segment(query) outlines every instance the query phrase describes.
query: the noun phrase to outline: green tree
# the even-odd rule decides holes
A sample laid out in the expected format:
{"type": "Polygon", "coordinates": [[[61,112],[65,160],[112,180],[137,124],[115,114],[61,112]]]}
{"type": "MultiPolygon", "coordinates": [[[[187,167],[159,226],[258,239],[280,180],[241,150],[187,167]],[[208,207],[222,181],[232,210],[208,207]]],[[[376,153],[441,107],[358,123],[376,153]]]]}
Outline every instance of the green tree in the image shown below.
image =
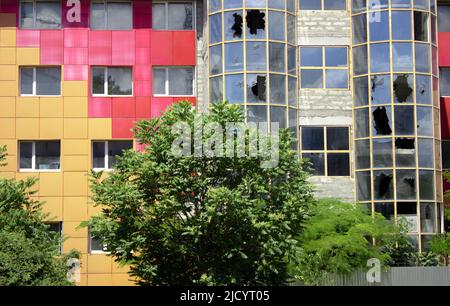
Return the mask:
{"type": "Polygon", "coordinates": [[[442,257],[445,266],[449,266],[450,246],[450,234],[447,233],[443,234],[437,235],[433,237],[430,243],[430,250],[435,254],[437,254],[442,257]]]}
{"type": "Polygon", "coordinates": [[[291,274],[298,280],[306,284],[313,285],[322,284],[330,274],[348,274],[356,270],[367,266],[367,261],[371,258],[378,258],[382,263],[390,258],[380,250],[382,246],[392,243],[398,233],[398,229],[382,216],[377,213],[373,219],[361,206],[342,202],[334,199],[321,199],[312,212],[313,216],[304,224],[304,230],[298,238],[301,245],[296,258],[290,265],[291,274]],[[377,243],[373,243],[374,239],[377,243]]]}
{"type": "MultiPolygon", "coordinates": [[[[76,256],[75,252],[66,258],[58,255],[59,237],[49,231],[49,226],[44,223],[47,215],[43,214],[41,209],[42,203],[31,199],[34,192],[30,191],[37,180],[33,178],[18,181],[10,179],[0,178],[0,285],[9,286],[72,285],[67,279],[67,274],[70,268],[66,264],[66,260],[70,257],[76,256]]],[[[4,164],[6,153],[6,147],[1,147],[0,152],[0,164],[4,164]]]]}
{"type": "MultiPolygon", "coordinates": [[[[197,113],[188,102],[183,101],[174,105],[160,117],[137,123],[134,136],[146,147],[144,152],[127,151],[118,161],[115,170],[106,177],[99,173],[92,173],[93,202],[103,207],[103,213],[84,224],[90,227],[92,233],[106,244],[117,261],[131,265],[131,275],[136,276],[140,284],[151,285],[181,285],[202,284],[227,285],[284,284],[288,278],[287,263],[295,254],[298,243],[294,237],[301,232],[302,223],[309,214],[312,201],[312,188],[307,182],[308,174],[303,169],[304,165],[291,150],[292,137],[286,129],[280,133],[279,148],[279,161],[277,167],[262,168],[261,163],[266,157],[198,157],[192,156],[174,157],[171,152],[172,144],[179,135],[171,132],[177,122],[188,123],[184,131],[190,136],[199,132],[193,126],[200,122],[203,127],[209,124],[216,124],[223,128],[230,122],[244,122],[242,111],[239,107],[224,103],[214,104],[208,114],[197,113]]],[[[189,150],[199,147],[187,141],[189,150]]],[[[216,143],[213,147],[223,153],[222,147],[216,143]]],[[[206,141],[212,135],[205,133],[202,137],[206,141]]],[[[248,144],[251,138],[248,133],[245,139],[248,144]]],[[[275,139],[268,142],[275,144],[275,139]]]]}

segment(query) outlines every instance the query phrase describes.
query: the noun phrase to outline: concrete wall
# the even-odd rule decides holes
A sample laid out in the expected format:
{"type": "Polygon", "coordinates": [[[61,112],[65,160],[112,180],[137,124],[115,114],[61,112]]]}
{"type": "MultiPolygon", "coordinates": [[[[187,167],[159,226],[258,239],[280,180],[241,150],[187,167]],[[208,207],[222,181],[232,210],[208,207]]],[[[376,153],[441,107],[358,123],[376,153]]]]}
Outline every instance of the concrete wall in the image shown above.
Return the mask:
{"type": "MultiPolygon", "coordinates": [[[[316,126],[350,126],[351,135],[353,135],[352,121],[352,89],[346,90],[306,89],[299,88],[299,122],[301,126],[315,125],[316,126]]],[[[299,11],[297,13],[297,41],[299,46],[350,46],[351,42],[351,34],[350,13],[346,11],[299,11]]],[[[316,186],[316,194],[320,197],[333,197],[352,202],[354,201],[354,179],[346,177],[312,177],[311,180],[316,186]]],[[[350,157],[350,162],[352,168],[353,166],[353,152],[350,157]]],[[[351,67],[350,56],[349,57],[349,67],[351,67]]],[[[352,177],[354,169],[350,169],[352,177]]],[[[350,145],[352,150],[352,139],[350,145]]]]}

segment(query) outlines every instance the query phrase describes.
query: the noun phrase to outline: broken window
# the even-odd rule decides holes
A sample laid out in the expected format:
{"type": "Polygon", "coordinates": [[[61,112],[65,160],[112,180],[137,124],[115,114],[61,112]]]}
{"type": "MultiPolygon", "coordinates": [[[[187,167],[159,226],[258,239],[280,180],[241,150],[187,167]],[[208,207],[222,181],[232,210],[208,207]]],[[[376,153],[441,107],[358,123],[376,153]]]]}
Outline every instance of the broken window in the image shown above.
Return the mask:
{"type": "Polygon", "coordinates": [[[242,71],[243,69],[243,44],[244,43],[241,42],[237,43],[229,43],[225,44],[225,72],[229,72],[242,71]]]}
{"type": "Polygon", "coordinates": [[[393,174],[392,170],[388,170],[386,171],[374,171],[374,199],[377,200],[392,200],[394,196],[393,193],[393,174]]]}
{"type": "Polygon", "coordinates": [[[416,41],[420,41],[427,42],[428,40],[428,20],[429,18],[428,13],[416,11],[414,11],[414,33],[415,39],[416,41]]]}
{"type": "Polygon", "coordinates": [[[356,168],[359,169],[369,169],[370,167],[370,149],[369,140],[359,140],[355,142],[356,168]]]}
{"type": "Polygon", "coordinates": [[[417,205],[414,201],[413,203],[397,203],[397,214],[399,219],[403,219],[406,222],[408,229],[409,232],[417,232],[418,227],[417,220],[417,205]]]}
{"type": "Polygon", "coordinates": [[[243,21],[242,12],[240,11],[230,11],[232,12],[227,12],[224,14],[225,24],[225,40],[233,40],[242,39],[243,29],[243,21]]]}
{"type": "Polygon", "coordinates": [[[430,73],[430,48],[428,44],[419,43],[415,43],[415,66],[416,72],[430,73]]]}
{"type": "Polygon", "coordinates": [[[420,208],[421,230],[424,233],[433,233],[437,230],[435,228],[436,222],[436,208],[434,203],[421,203],[420,208]]]}
{"type": "Polygon", "coordinates": [[[371,199],[371,180],[370,171],[365,171],[363,172],[356,172],[356,183],[357,197],[357,201],[370,201],[371,199]]]}
{"type": "Polygon", "coordinates": [[[400,75],[394,75],[394,78],[393,85],[395,102],[403,103],[404,102],[413,102],[413,76],[411,75],[404,74],[400,75]]]}
{"type": "Polygon", "coordinates": [[[392,153],[393,155],[392,146],[392,141],[389,137],[389,139],[383,138],[379,138],[381,139],[373,139],[372,145],[373,157],[373,167],[376,168],[388,168],[392,167],[393,163],[392,153]]]}
{"type": "Polygon", "coordinates": [[[256,38],[265,38],[266,34],[265,27],[266,27],[265,22],[265,13],[264,13],[259,10],[248,10],[247,13],[246,17],[247,33],[247,38],[253,39],[256,38]]]}
{"type": "Polygon", "coordinates": [[[390,70],[390,50],[389,43],[380,43],[382,44],[376,43],[378,44],[370,44],[370,69],[372,73],[389,72],[390,70]]]}
{"type": "Polygon", "coordinates": [[[246,66],[248,71],[263,71],[267,70],[266,59],[266,42],[246,42],[246,66]]]}
{"type": "Polygon", "coordinates": [[[273,11],[269,11],[269,39],[271,40],[284,41],[286,40],[285,35],[285,14],[282,12],[273,11]]]}
{"type": "Polygon", "coordinates": [[[390,75],[376,75],[371,77],[371,98],[372,104],[390,104],[391,102],[391,90],[390,86],[391,82],[390,79],[390,75]]]}
{"type": "Polygon", "coordinates": [[[379,135],[390,135],[392,134],[392,130],[390,124],[390,107],[386,107],[382,106],[380,107],[372,108],[374,109],[372,113],[373,115],[373,124],[374,134],[379,135]]]}
{"type": "Polygon", "coordinates": [[[433,166],[433,158],[432,154],[433,150],[433,141],[432,139],[428,139],[420,138],[418,141],[418,149],[419,167],[422,168],[432,168],[433,166]]]}
{"type": "Polygon", "coordinates": [[[396,167],[415,167],[416,163],[415,154],[416,150],[415,149],[415,139],[413,138],[397,138],[395,141],[396,163],[396,167]]]}
{"type": "Polygon", "coordinates": [[[419,173],[419,189],[420,199],[423,200],[434,200],[434,174],[432,170],[420,170],[419,173]]]}
{"type": "Polygon", "coordinates": [[[286,104],[286,77],[283,75],[270,74],[270,103],[273,104],[282,104],[282,105],[286,104]]]}
{"type": "Polygon", "coordinates": [[[388,220],[394,221],[395,216],[394,207],[394,203],[375,203],[374,205],[374,209],[376,213],[380,213],[381,214],[388,220]]]}
{"type": "Polygon", "coordinates": [[[286,48],[285,44],[277,43],[271,43],[273,42],[269,43],[269,68],[271,72],[286,72],[285,61],[285,46],[286,48]]]}
{"type": "Polygon", "coordinates": [[[354,96],[354,102],[355,106],[363,106],[368,105],[368,78],[366,77],[363,77],[359,78],[354,78],[353,80],[354,96]]]}
{"type": "Polygon", "coordinates": [[[392,43],[392,50],[393,72],[408,72],[413,71],[413,52],[411,43],[406,43],[400,42],[402,43],[392,43]]]}
{"type": "Polygon", "coordinates": [[[398,200],[412,200],[416,199],[416,174],[415,170],[396,170],[396,192],[398,200]]]}
{"type": "Polygon", "coordinates": [[[247,75],[247,102],[262,102],[266,101],[266,75],[248,74],[247,75]]]}
{"type": "Polygon", "coordinates": [[[433,136],[433,132],[432,113],[432,108],[430,107],[417,107],[417,132],[418,136],[433,136]]]}
{"type": "Polygon", "coordinates": [[[420,75],[416,74],[416,103],[419,104],[432,104],[431,87],[431,77],[429,76],[420,75]]]}

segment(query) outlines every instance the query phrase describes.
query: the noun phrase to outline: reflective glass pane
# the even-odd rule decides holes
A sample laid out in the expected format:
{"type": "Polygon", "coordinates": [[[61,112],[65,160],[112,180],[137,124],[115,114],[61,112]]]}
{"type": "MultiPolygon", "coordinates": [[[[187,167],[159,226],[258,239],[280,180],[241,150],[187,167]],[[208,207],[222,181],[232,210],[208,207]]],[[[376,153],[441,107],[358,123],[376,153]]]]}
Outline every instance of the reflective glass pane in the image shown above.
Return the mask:
{"type": "Polygon", "coordinates": [[[23,28],[32,28],[34,27],[33,14],[33,3],[29,2],[21,2],[20,5],[20,15],[21,13],[20,22],[20,27],[23,28]]]}
{"type": "Polygon", "coordinates": [[[384,43],[380,44],[371,44],[370,47],[370,68],[372,73],[387,72],[391,71],[390,70],[390,52],[389,43],[384,43]]]}
{"type": "Polygon", "coordinates": [[[367,46],[363,44],[363,46],[354,47],[353,50],[353,64],[354,74],[357,75],[367,74],[368,70],[367,46]]]}
{"type": "Polygon", "coordinates": [[[288,46],[288,73],[294,75],[296,74],[296,66],[297,68],[296,59],[296,48],[291,46],[288,46]]]}
{"type": "Polygon", "coordinates": [[[425,170],[420,170],[419,173],[420,199],[423,200],[434,200],[434,191],[435,193],[434,184],[434,173],[433,171],[425,170]]]}
{"type": "Polygon", "coordinates": [[[369,101],[368,94],[368,78],[366,77],[363,77],[359,78],[354,78],[353,80],[354,98],[354,102],[355,106],[361,106],[368,105],[369,101]]]}
{"type": "Polygon", "coordinates": [[[241,10],[237,11],[225,12],[224,15],[225,24],[224,26],[225,36],[225,40],[238,40],[243,38],[243,12],[244,11],[241,10]]]}
{"type": "Polygon", "coordinates": [[[223,88],[223,79],[220,75],[219,77],[210,78],[209,84],[210,90],[210,101],[211,103],[215,103],[223,100],[223,92],[222,94],[223,88]]]}
{"type": "Polygon", "coordinates": [[[210,13],[215,12],[221,10],[222,6],[222,0],[210,0],[209,3],[209,11],[210,13]]]}
{"type": "Polygon", "coordinates": [[[282,107],[275,107],[271,106],[270,109],[271,131],[272,130],[276,131],[278,127],[279,128],[285,128],[287,127],[286,120],[286,108],[282,107]]]}
{"type": "Polygon", "coordinates": [[[244,79],[243,74],[238,74],[234,75],[226,75],[225,78],[226,84],[226,99],[231,103],[243,103],[244,101],[244,79]]]}
{"type": "Polygon", "coordinates": [[[61,95],[61,68],[36,68],[36,95],[61,95]]]}
{"type": "Polygon", "coordinates": [[[413,64],[412,47],[412,43],[392,43],[392,50],[393,70],[396,72],[408,72],[413,71],[413,64]]]}
{"type": "Polygon", "coordinates": [[[328,176],[350,176],[349,154],[350,153],[328,153],[327,156],[327,166],[328,176]]]}
{"type": "Polygon", "coordinates": [[[237,8],[241,8],[243,5],[243,1],[241,0],[225,0],[223,4],[225,9],[237,8]]]}
{"type": "Polygon", "coordinates": [[[370,147],[369,140],[359,140],[355,142],[355,151],[356,165],[356,169],[369,169],[370,167],[370,147]]]}
{"type": "Polygon", "coordinates": [[[376,15],[377,14],[375,18],[369,18],[370,36],[370,40],[373,41],[382,41],[389,40],[389,12],[385,11],[381,12],[377,12],[376,15]]]}
{"type": "Polygon", "coordinates": [[[371,79],[371,98],[372,104],[390,104],[391,102],[391,82],[390,75],[374,75],[371,79]]]}
{"type": "Polygon", "coordinates": [[[60,141],[39,141],[35,143],[36,166],[36,170],[56,170],[60,169],[60,141]]]}
{"type": "Polygon", "coordinates": [[[216,14],[209,17],[210,41],[211,44],[217,43],[221,41],[222,41],[222,15],[220,14],[216,14]]]}
{"type": "Polygon", "coordinates": [[[168,24],[170,30],[189,30],[193,29],[193,3],[168,3],[168,20],[170,21],[168,24]]]}
{"type": "Polygon", "coordinates": [[[292,77],[288,77],[288,105],[296,107],[297,105],[297,79],[292,77]]]}
{"type": "Polygon", "coordinates": [[[434,233],[436,230],[436,208],[435,203],[421,203],[420,207],[421,231],[424,233],[434,233]]]}
{"type": "Polygon", "coordinates": [[[398,200],[414,200],[416,197],[416,172],[413,170],[396,170],[396,192],[398,200]]]}
{"type": "Polygon", "coordinates": [[[313,0],[299,0],[299,9],[302,10],[321,10],[321,1],[313,0]]]}
{"type": "Polygon", "coordinates": [[[346,70],[337,70],[333,69],[333,70],[328,69],[325,71],[326,77],[326,88],[332,89],[333,88],[342,88],[340,89],[348,88],[348,71],[346,70]]]}
{"type": "Polygon", "coordinates": [[[153,94],[159,95],[163,95],[167,94],[166,91],[166,69],[153,69],[153,81],[152,79],[153,85],[153,94]]]}
{"type": "Polygon", "coordinates": [[[267,66],[266,63],[266,43],[264,42],[247,42],[246,45],[246,60],[247,70],[252,71],[265,71],[267,66]]]}
{"type": "Polygon", "coordinates": [[[319,176],[324,176],[325,174],[325,162],[324,158],[325,158],[323,153],[303,153],[301,158],[308,160],[312,169],[312,175],[319,176]]]}
{"type": "Polygon", "coordinates": [[[60,1],[54,2],[36,1],[36,28],[43,29],[59,29],[61,26],[61,5],[60,1]]]}
{"type": "Polygon", "coordinates": [[[417,134],[420,136],[433,136],[433,131],[432,112],[432,108],[430,107],[417,107],[417,134]]]}
{"type": "Polygon", "coordinates": [[[106,27],[106,15],[105,4],[103,3],[99,3],[93,2],[91,3],[90,24],[90,28],[93,29],[105,29],[106,27]]]}
{"type": "MultiPolygon", "coordinates": [[[[267,106],[247,106],[247,121],[250,122],[256,122],[267,123],[267,106]]],[[[267,127],[267,125],[265,129],[266,131],[267,127]]]]}
{"type": "MultiPolygon", "coordinates": [[[[269,11],[269,39],[274,40],[284,41],[286,40],[285,33],[285,14],[281,12],[271,11],[269,11]]],[[[281,2],[285,2],[283,1],[278,1],[281,2]]]]}
{"type": "Polygon", "coordinates": [[[391,19],[392,25],[392,40],[412,40],[412,28],[411,11],[392,11],[392,15],[391,19]]]}
{"type": "Polygon", "coordinates": [[[356,183],[357,201],[367,201],[371,200],[371,179],[370,172],[368,171],[366,172],[356,172],[356,183]]]}
{"type": "MultiPolygon", "coordinates": [[[[418,144],[419,165],[419,167],[424,168],[432,168],[433,166],[433,140],[431,139],[419,139],[418,144]]],[[[450,162],[450,157],[449,160],[450,162]]]]}
{"type": "Polygon", "coordinates": [[[346,10],[346,0],[324,0],[324,10],[346,10]]]}
{"type": "Polygon", "coordinates": [[[428,13],[415,11],[414,14],[414,36],[416,41],[419,41],[428,42],[429,38],[428,37],[428,32],[429,30],[428,25],[429,19],[429,15],[428,13]]]}
{"type": "Polygon", "coordinates": [[[322,47],[301,47],[300,50],[300,65],[303,67],[321,67],[323,66],[322,47]]]}
{"type": "Polygon", "coordinates": [[[391,0],[391,4],[393,8],[411,8],[411,0],[391,0]]]}
{"type": "Polygon", "coordinates": [[[355,113],[355,134],[357,138],[361,138],[368,137],[369,135],[369,115],[368,108],[364,108],[362,109],[356,109],[354,113],[355,113]]]}
{"type": "Polygon", "coordinates": [[[301,142],[302,140],[302,150],[324,150],[324,129],[321,127],[302,127],[301,129],[302,137],[301,142]]]}
{"type": "Polygon", "coordinates": [[[352,17],[353,25],[352,29],[353,31],[353,44],[358,44],[363,43],[367,41],[367,30],[366,32],[367,26],[367,19],[366,14],[362,14],[360,15],[354,16],[352,17]]]}
{"type": "Polygon", "coordinates": [[[210,54],[209,52],[210,60],[210,74],[213,75],[222,73],[222,45],[215,45],[217,46],[210,47],[210,54]]]}
{"type": "Polygon", "coordinates": [[[372,145],[373,155],[373,167],[376,168],[388,168],[392,167],[393,163],[392,152],[392,139],[373,139],[372,145]]]}
{"type": "Polygon", "coordinates": [[[129,150],[133,148],[133,142],[131,141],[111,141],[109,142],[108,143],[108,167],[109,169],[114,168],[115,165],[117,161],[117,156],[122,156],[124,152],[124,151],[129,150]]]}
{"type": "Polygon", "coordinates": [[[163,3],[153,3],[152,6],[152,29],[157,30],[162,30],[166,28],[166,5],[163,3]]]}
{"type": "Polygon", "coordinates": [[[431,68],[430,61],[430,50],[428,45],[426,44],[422,44],[416,43],[415,46],[415,64],[416,72],[430,73],[430,66],[431,68]]]}
{"type": "Polygon", "coordinates": [[[266,0],[245,0],[246,2],[246,7],[251,7],[262,8],[266,6],[266,0]]]}
{"type": "Polygon", "coordinates": [[[20,94],[23,95],[32,95],[33,93],[33,68],[20,68],[20,94]]]}
{"type": "Polygon", "coordinates": [[[232,72],[243,71],[243,43],[241,42],[239,43],[229,43],[225,44],[225,71],[228,72],[232,72]]]}
{"type": "Polygon", "coordinates": [[[396,135],[414,135],[415,130],[414,127],[414,107],[412,106],[396,106],[395,109],[395,131],[396,135]]]}
{"type": "Polygon", "coordinates": [[[21,142],[19,147],[20,155],[20,169],[32,169],[33,167],[32,163],[33,151],[32,152],[33,143],[29,142],[21,142]]]}
{"type": "Polygon", "coordinates": [[[416,75],[416,103],[419,104],[432,104],[431,80],[431,77],[422,75],[416,75]]]}
{"type": "Polygon", "coordinates": [[[286,68],[285,65],[286,61],[285,56],[285,44],[275,43],[269,43],[269,68],[271,72],[286,72],[286,68]]]}
{"type": "Polygon", "coordinates": [[[325,52],[326,66],[329,67],[347,67],[347,48],[337,47],[327,47],[326,49],[325,47],[325,52]]]}
{"type": "MultiPolygon", "coordinates": [[[[129,30],[133,28],[132,6],[131,2],[107,2],[107,10],[108,18],[107,16],[108,25],[108,29],[115,30],[129,30]]],[[[171,21],[169,25],[173,22],[171,21]]]]}
{"type": "Polygon", "coordinates": [[[127,67],[109,67],[108,70],[108,95],[132,95],[133,90],[132,83],[132,69],[127,67]]]}
{"type": "Polygon", "coordinates": [[[286,77],[283,75],[279,75],[271,74],[270,77],[270,103],[273,104],[286,104],[286,77]]]}
{"type": "Polygon", "coordinates": [[[327,127],[327,150],[349,150],[349,132],[347,127],[327,127]]]}
{"type": "Polygon", "coordinates": [[[103,142],[93,142],[93,152],[92,150],[93,158],[93,168],[96,169],[104,169],[106,165],[105,164],[105,143],[103,142]]]}
{"type": "Polygon", "coordinates": [[[312,69],[302,69],[301,72],[301,88],[323,88],[323,72],[322,70],[312,69]]]}
{"type": "Polygon", "coordinates": [[[396,138],[395,143],[396,165],[398,167],[416,167],[416,146],[414,138],[396,138]]]}
{"type": "Polygon", "coordinates": [[[193,90],[194,70],[191,68],[171,68],[168,70],[169,78],[169,95],[184,96],[190,96],[194,94],[193,90]]]}

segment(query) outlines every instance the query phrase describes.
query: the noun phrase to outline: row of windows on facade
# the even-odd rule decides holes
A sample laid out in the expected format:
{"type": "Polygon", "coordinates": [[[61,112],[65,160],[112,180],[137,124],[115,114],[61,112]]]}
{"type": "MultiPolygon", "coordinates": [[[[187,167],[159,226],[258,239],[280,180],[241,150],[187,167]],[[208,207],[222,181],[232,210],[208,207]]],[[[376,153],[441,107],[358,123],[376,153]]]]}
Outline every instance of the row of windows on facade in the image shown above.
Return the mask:
{"type": "MultiPolygon", "coordinates": [[[[265,8],[266,6],[269,8],[283,10],[294,11],[295,5],[295,0],[287,0],[285,4],[285,0],[223,0],[223,5],[221,0],[210,0],[209,12],[215,12],[222,9],[222,4],[224,9],[242,8],[245,2],[245,7],[252,8],[265,8]]],[[[346,0],[298,0],[300,10],[346,10],[347,8],[346,0]]]]}
{"type": "MultiPolygon", "coordinates": [[[[302,157],[310,160],[312,164],[311,170],[314,175],[321,176],[350,176],[350,160],[349,131],[348,127],[301,127],[302,133],[302,157]]],[[[19,167],[20,171],[59,171],[61,167],[60,154],[60,141],[19,141],[19,167]]],[[[115,165],[117,157],[122,155],[125,150],[129,150],[133,148],[133,141],[114,140],[116,141],[92,141],[92,168],[96,170],[113,169],[115,165]]]]}
{"type": "MultiPolygon", "coordinates": [[[[100,239],[98,239],[92,235],[90,231],[89,230],[88,237],[88,250],[90,254],[101,254],[106,253],[108,252],[108,248],[106,244],[102,243],[100,239]]],[[[47,224],[49,227],[49,231],[58,238],[59,242],[58,251],[60,253],[62,253],[63,228],[63,222],[52,222],[47,224]]]]}
{"type": "MultiPolygon", "coordinates": [[[[91,74],[92,96],[133,96],[133,72],[131,67],[92,67],[91,74]]],[[[56,96],[61,95],[61,67],[20,67],[20,94],[24,96],[56,96]]],[[[194,96],[194,67],[159,67],[153,69],[153,95],[158,96],[194,96]]]]}
{"type": "MultiPolygon", "coordinates": [[[[132,1],[126,1],[92,0],[90,7],[90,28],[94,30],[128,30],[133,28],[133,14],[132,1]]],[[[36,0],[22,0],[20,3],[20,27],[24,29],[60,29],[62,25],[61,18],[62,13],[61,6],[61,1],[56,1],[48,0],[44,1],[36,0]]],[[[152,5],[152,28],[156,30],[192,30],[194,27],[193,3],[189,1],[178,1],[176,2],[154,2],[152,5]]]]}

